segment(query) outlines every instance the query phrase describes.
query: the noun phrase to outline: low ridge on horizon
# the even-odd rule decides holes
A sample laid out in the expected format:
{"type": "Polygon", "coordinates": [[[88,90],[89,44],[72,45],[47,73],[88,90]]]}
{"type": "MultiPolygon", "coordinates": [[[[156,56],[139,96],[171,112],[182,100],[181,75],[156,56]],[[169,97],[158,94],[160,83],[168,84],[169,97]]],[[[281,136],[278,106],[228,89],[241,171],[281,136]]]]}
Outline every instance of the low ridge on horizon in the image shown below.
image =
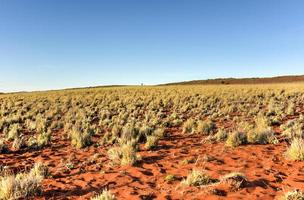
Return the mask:
{"type": "Polygon", "coordinates": [[[209,85],[216,84],[256,84],[277,83],[285,83],[300,82],[304,81],[304,75],[286,75],[282,76],[264,77],[256,77],[236,78],[231,77],[227,78],[219,78],[209,79],[195,80],[176,82],[162,84],[158,84],[161,86],[172,85],[186,85],[207,84],[211,84],[209,85]]]}
{"type": "MultiPolygon", "coordinates": [[[[257,77],[235,78],[231,77],[227,78],[219,78],[209,79],[193,80],[177,82],[172,82],[160,84],[152,85],[144,85],[143,83],[143,86],[161,86],[182,85],[215,85],[244,84],[261,84],[274,83],[285,83],[304,82],[304,75],[284,75],[284,76],[262,77],[257,77]]],[[[50,90],[44,90],[28,91],[6,92],[0,92],[0,94],[24,93],[31,92],[41,92],[52,91],[69,90],[84,89],[99,88],[106,87],[104,88],[113,87],[118,87],[137,86],[141,86],[139,85],[133,85],[123,84],[121,85],[105,85],[89,86],[85,87],[65,88],[61,88],[50,90]]]]}

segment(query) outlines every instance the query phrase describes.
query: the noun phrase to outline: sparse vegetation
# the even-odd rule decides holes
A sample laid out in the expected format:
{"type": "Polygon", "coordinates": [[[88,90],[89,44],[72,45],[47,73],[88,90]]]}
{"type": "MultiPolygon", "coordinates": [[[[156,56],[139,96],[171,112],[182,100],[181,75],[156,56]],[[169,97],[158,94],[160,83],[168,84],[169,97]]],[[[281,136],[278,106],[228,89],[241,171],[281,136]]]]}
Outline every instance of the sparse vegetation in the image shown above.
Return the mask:
{"type": "Polygon", "coordinates": [[[285,200],[304,200],[304,192],[299,190],[293,190],[295,191],[290,191],[284,194],[284,196],[280,199],[285,200]]]}
{"type": "Polygon", "coordinates": [[[225,130],[221,129],[219,129],[217,133],[214,135],[217,142],[224,141],[227,139],[228,134],[225,130]]]}
{"type": "Polygon", "coordinates": [[[19,173],[15,175],[12,174],[8,172],[4,173],[0,176],[0,199],[7,200],[14,199],[25,198],[41,193],[42,188],[41,187],[41,183],[44,177],[43,174],[45,174],[41,171],[41,168],[35,165],[35,166],[30,172],[24,173],[19,173]]]}
{"type": "Polygon", "coordinates": [[[96,196],[91,198],[91,200],[116,200],[115,194],[114,196],[109,190],[103,190],[102,193],[96,196]]]}
{"type": "Polygon", "coordinates": [[[127,165],[131,165],[131,166],[135,164],[139,158],[139,157],[136,152],[135,142],[133,141],[128,141],[125,143],[121,143],[119,146],[113,147],[110,149],[109,148],[108,155],[111,160],[112,160],[114,164],[118,164],[123,166],[127,165]]]}
{"type": "MultiPolygon", "coordinates": [[[[203,168],[218,176],[217,167],[228,164],[237,168],[238,159],[246,160],[246,156],[256,157],[260,158],[266,148],[273,149],[274,155],[271,162],[279,159],[276,145],[263,146],[254,144],[277,144],[283,142],[291,143],[284,155],[287,158],[279,162],[304,161],[303,144],[304,134],[302,103],[304,99],[303,86],[280,85],[238,86],[192,86],[176,86],[95,88],[33,93],[0,95],[0,160],[9,166],[0,166],[0,170],[5,168],[12,169],[11,173],[1,174],[2,193],[3,199],[28,198],[41,193],[41,180],[45,177],[56,182],[55,175],[65,182],[71,173],[81,178],[89,173],[98,173],[96,181],[102,181],[113,173],[115,181],[124,183],[131,180],[132,187],[144,177],[151,181],[149,188],[153,191],[153,186],[165,183],[170,190],[177,186],[207,186],[214,189],[219,184],[229,185],[230,190],[215,193],[223,194],[247,187],[247,178],[242,174],[234,173],[223,176],[218,183],[203,171],[193,170],[187,175],[184,169],[193,168],[203,168]],[[38,163],[28,172],[28,166],[33,166],[33,160],[47,160],[50,165],[50,170],[38,163]],[[258,151],[247,152],[245,144],[253,144],[249,147],[258,151]],[[244,145],[241,149],[223,148],[223,146],[235,147],[244,145]],[[231,163],[231,159],[223,159],[221,155],[230,157],[237,162],[231,163]],[[161,179],[154,179],[159,172],[163,175],[161,179]],[[21,164],[14,165],[15,161],[21,164]],[[13,193],[17,190],[24,191],[13,193]]],[[[115,198],[112,194],[108,198],[105,191],[93,198],[100,199],[115,198]]],[[[287,169],[281,169],[275,164],[275,170],[282,170],[282,173],[288,173],[287,169]]],[[[113,185],[108,188],[114,187],[118,198],[121,194],[113,185]]],[[[144,199],[151,194],[139,194],[144,199]]],[[[185,187],[187,191],[193,189],[185,187]]],[[[156,199],[159,193],[155,192],[156,199]]],[[[282,143],[278,147],[283,148],[282,143]]]]}
{"type": "Polygon", "coordinates": [[[227,137],[228,137],[228,133],[223,129],[219,129],[216,134],[212,135],[210,135],[207,137],[203,139],[202,143],[207,143],[205,142],[210,143],[221,142],[226,141],[227,137]]]}
{"type": "Polygon", "coordinates": [[[304,161],[304,139],[294,138],[291,143],[286,152],[286,154],[287,158],[291,160],[295,160],[304,161]]]}
{"type": "Polygon", "coordinates": [[[45,178],[46,177],[49,175],[48,167],[41,163],[42,162],[39,162],[35,163],[33,167],[30,171],[30,173],[34,174],[36,176],[41,176],[45,178]]]}
{"type": "Polygon", "coordinates": [[[208,135],[212,133],[216,127],[215,123],[211,122],[213,121],[207,120],[205,121],[199,121],[197,122],[197,126],[196,131],[199,133],[201,133],[205,135],[208,135]]]}
{"type": "Polygon", "coordinates": [[[192,170],[185,179],[183,179],[181,183],[182,185],[191,186],[198,186],[207,185],[211,183],[212,183],[212,181],[211,177],[204,172],[199,170],[192,170]]]}
{"type": "Polygon", "coordinates": [[[5,143],[4,139],[0,138],[0,153],[4,153],[8,151],[8,148],[6,144],[5,143]]]}
{"type": "Polygon", "coordinates": [[[20,131],[21,128],[20,128],[19,124],[14,124],[12,125],[11,125],[8,132],[7,137],[8,140],[14,140],[19,137],[20,131]]]}
{"type": "Polygon", "coordinates": [[[283,130],[282,135],[286,137],[289,140],[291,140],[295,138],[303,138],[304,140],[304,134],[303,125],[300,121],[296,120],[290,120],[292,121],[288,121],[286,124],[282,124],[280,128],[283,130]]]}
{"type": "Polygon", "coordinates": [[[187,134],[192,133],[193,133],[195,129],[195,121],[192,119],[188,119],[183,125],[183,133],[189,133],[187,134]]]}
{"type": "Polygon", "coordinates": [[[246,134],[242,132],[237,131],[235,132],[234,132],[230,134],[229,135],[226,141],[226,146],[231,147],[236,147],[247,143],[247,139],[246,134]]]}
{"type": "Polygon", "coordinates": [[[229,185],[230,189],[234,190],[238,190],[246,186],[248,180],[247,179],[245,175],[241,173],[236,172],[232,172],[232,173],[227,174],[222,177],[221,177],[220,181],[225,183],[229,185]]]}
{"type": "Polygon", "coordinates": [[[49,130],[48,132],[44,132],[36,136],[31,136],[28,140],[27,142],[27,146],[32,149],[40,149],[46,146],[50,145],[51,139],[51,133],[49,130]]]}
{"type": "Polygon", "coordinates": [[[15,137],[12,145],[13,149],[17,151],[20,150],[20,149],[25,147],[26,146],[25,142],[24,137],[15,137]]]}
{"type": "Polygon", "coordinates": [[[157,136],[151,135],[152,136],[147,136],[147,142],[145,144],[145,148],[148,150],[155,148],[157,146],[159,138],[157,136]]]}
{"type": "Polygon", "coordinates": [[[88,146],[92,143],[91,138],[91,136],[88,130],[83,130],[82,128],[78,127],[73,127],[72,131],[70,135],[71,139],[71,142],[73,146],[79,149],[88,146]]]}
{"type": "Polygon", "coordinates": [[[169,174],[165,176],[165,181],[169,183],[175,180],[176,178],[173,174],[169,174]]]}
{"type": "Polygon", "coordinates": [[[258,144],[266,144],[270,143],[277,144],[278,142],[274,133],[272,129],[264,124],[256,124],[255,128],[254,128],[247,133],[247,140],[249,143],[258,144]]]}

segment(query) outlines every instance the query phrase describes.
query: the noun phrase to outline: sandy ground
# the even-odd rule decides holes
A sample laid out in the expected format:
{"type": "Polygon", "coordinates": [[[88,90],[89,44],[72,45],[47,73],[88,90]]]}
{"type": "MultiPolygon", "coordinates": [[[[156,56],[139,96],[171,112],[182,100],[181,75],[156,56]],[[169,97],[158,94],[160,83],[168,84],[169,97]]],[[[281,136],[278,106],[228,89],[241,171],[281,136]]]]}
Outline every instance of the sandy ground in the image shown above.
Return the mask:
{"type": "MultiPolygon", "coordinates": [[[[184,135],[179,128],[168,129],[170,134],[160,141],[158,147],[152,151],[146,151],[141,145],[139,153],[143,159],[136,166],[128,167],[112,166],[110,161],[107,157],[107,148],[100,146],[91,146],[82,150],[73,149],[69,140],[62,139],[60,131],[53,134],[52,146],[40,150],[12,152],[7,154],[0,154],[0,164],[10,166],[16,171],[30,169],[35,162],[41,161],[49,167],[51,176],[43,180],[43,194],[33,199],[88,199],[104,189],[110,189],[118,199],[264,199],[274,199],[279,197],[285,192],[296,188],[304,190],[304,162],[289,161],[283,156],[288,144],[283,141],[277,145],[245,145],[233,149],[226,147],[223,143],[209,144],[201,143],[205,136],[199,135],[184,135]],[[205,170],[212,178],[217,179],[230,172],[241,172],[247,176],[248,181],[243,188],[236,190],[222,183],[206,187],[187,187],[179,185],[181,181],[192,169],[198,169],[205,170]],[[168,182],[164,179],[169,173],[176,177],[174,181],[168,182]]],[[[98,139],[96,135],[95,141],[98,139]]]]}

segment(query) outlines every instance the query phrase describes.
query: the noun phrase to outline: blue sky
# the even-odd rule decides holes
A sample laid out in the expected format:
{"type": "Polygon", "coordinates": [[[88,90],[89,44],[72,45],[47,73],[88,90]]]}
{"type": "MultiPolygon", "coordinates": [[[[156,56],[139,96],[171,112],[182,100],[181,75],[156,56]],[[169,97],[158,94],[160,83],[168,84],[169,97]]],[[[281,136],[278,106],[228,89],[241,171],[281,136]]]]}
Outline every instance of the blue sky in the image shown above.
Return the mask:
{"type": "Polygon", "coordinates": [[[94,0],[0,0],[0,91],[38,90],[111,84],[153,84],[186,80],[222,77],[245,77],[268,76],[291,74],[304,74],[304,1],[300,0],[204,0],[94,0]]]}

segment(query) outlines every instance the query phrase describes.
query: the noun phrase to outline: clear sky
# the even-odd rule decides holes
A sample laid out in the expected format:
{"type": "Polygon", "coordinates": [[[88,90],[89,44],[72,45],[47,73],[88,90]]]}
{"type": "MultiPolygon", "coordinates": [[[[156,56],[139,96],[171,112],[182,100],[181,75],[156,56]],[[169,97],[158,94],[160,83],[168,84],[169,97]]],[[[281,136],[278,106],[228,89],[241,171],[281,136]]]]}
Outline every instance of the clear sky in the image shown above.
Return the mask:
{"type": "Polygon", "coordinates": [[[165,0],[0,0],[0,91],[37,90],[110,84],[152,84],[186,80],[222,77],[245,77],[268,76],[291,74],[304,74],[304,0],[165,0]]]}

